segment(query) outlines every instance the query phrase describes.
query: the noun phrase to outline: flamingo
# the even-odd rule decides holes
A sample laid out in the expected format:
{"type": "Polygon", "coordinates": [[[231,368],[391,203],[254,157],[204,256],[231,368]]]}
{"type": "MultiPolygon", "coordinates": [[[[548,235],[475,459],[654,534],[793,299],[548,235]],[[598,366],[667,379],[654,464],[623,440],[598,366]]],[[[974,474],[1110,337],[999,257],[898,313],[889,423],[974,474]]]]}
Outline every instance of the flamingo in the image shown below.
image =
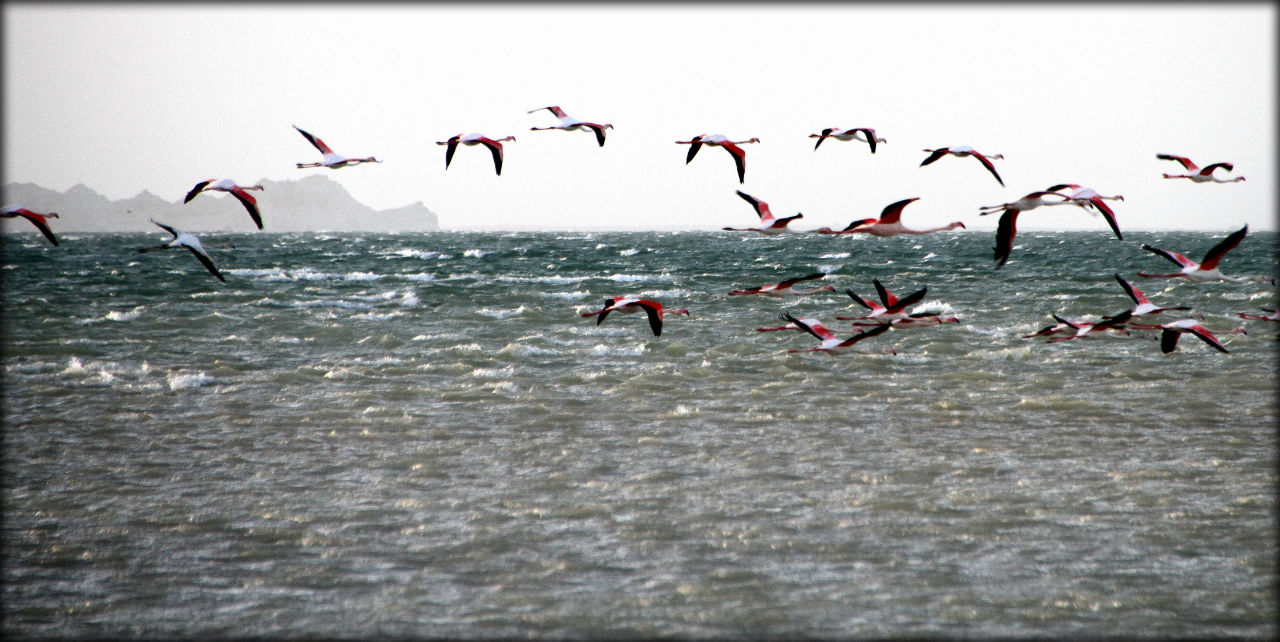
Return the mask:
{"type": "Polygon", "coordinates": [[[532,127],[531,131],[549,130],[558,129],[568,131],[589,131],[593,132],[600,147],[605,144],[605,130],[613,128],[612,124],[601,124],[579,120],[569,115],[558,106],[549,106],[528,111],[531,114],[543,110],[548,110],[559,119],[559,124],[547,127],[532,127]]]}
{"type": "Polygon", "coordinates": [[[817,232],[821,234],[841,234],[866,233],[879,237],[889,237],[901,234],[924,234],[966,227],[962,222],[956,221],[944,226],[918,230],[906,228],[900,221],[901,214],[907,205],[919,199],[919,197],[913,197],[895,202],[885,207],[878,219],[871,218],[856,220],[852,222],[842,230],[837,231],[827,227],[818,228],[817,232]]]}
{"type": "Polygon", "coordinates": [[[846,293],[856,302],[869,310],[870,314],[857,317],[847,317],[837,316],[836,320],[846,320],[855,321],[855,325],[864,325],[889,323],[909,316],[905,311],[907,307],[914,305],[923,299],[927,293],[927,286],[900,299],[895,296],[882,285],[877,279],[872,279],[881,302],[870,301],[859,296],[851,290],[846,289],[846,293]],[[871,323],[856,323],[859,321],[871,321],[871,323]]]}
{"type": "Polygon", "coordinates": [[[945,147],[934,149],[923,149],[931,154],[919,166],[929,165],[946,155],[960,157],[971,156],[977,159],[996,179],[1003,188],[1004,184],[991,161],[997,159],[1003,159],[1003,154],[985,155],[968,146],[959,146],[955,147],[945,147]]]}
{"type": "Polygon", "coordinates": [[[264,190],[263,185],[240,186],[230,179],[209,179],[196,184],[186,195],[183,202],[188,203],[203,191],[220,191],[229,193],[242,203],[250,215],[259,230],[263,229],[260,212],[255,198],[247,192],[251,190],[264,190]]]}
{"type": "Polygon", "coordinates": [[[789,349],[788,353],[811,352],[820,351],[835,354],[841,353],[858,342],[885,332],[889,330],[891,326],[887,324],[881,325],[866,331],[862,331],[844,340],[839,339],[834,333],[819,322],[811,318],[796,318],[788,312],[783,312],[782,317],[802,330],[809,333],[821,342],[820,347],[808,349],[789,349]]]}
{"type": "Polygon", "coordinates": [[[202,245],[198,238],[191,234],[179,231],[167,225],[151,220],[154,224],[169,232],[173,237],[169,243],[136,249],[137,253],[180,248],[187,248],[201,262],[208,271],[225,284],[226,280],[216,267],[202,245]]]}
{"type": "MultiPolygon", "coordinates": [[[[1162,352],[1167,354],[1175,350],[1179,339],[1183,333],[1190,333],[1221,352],[1229,353],[1229,351],[1213,333],[1199,324],[1193,319],[1184,319],[1164,324],[1136,324],[1132,327],[1147,329],[1158,329],[1162,330],[1160,339],[1162,352]]],[[[1244,328],[1236,328],[1227,332],[1234,334],[1247,334],[1244,328]]]]}
{"type": "Polygon", "coordinates": [[[1160,307],[1151,303],[1143,293],[1117,273],[1113,275],[1119,283],[1136,305],[1134,308],[1129,311],[1132,317],[1158,314],[1162,312],[1173,310],[1191,310],[1192,308],[1188,306],[1160,307]]]}
{"type": "Polygon", "coordinates": [[[1247,233],[1248,225],[1229,235],[1208,251],[1200,264],[1179,253],[1165,250],[1142,243],[1141,248],[1166,258],[1183,268],[1180,272],[1156,274],[1139,271],[1136,275],[1151,278],[1185,278],[1193,282],[1222,281],[1236,282],[1263,281],[1275,284],[1275,278],[1270,275],[1256,275],[1252,277],[1233,277],[1222,274],[1217,267],[1222,258],[1242,241],[1247,233]]]}
{"type": "Polygon", "coordinates": [[[993,249],[998,268],[1004,265],[1007,261],[1012,248],[1012,243],[1016,233],[1016,220],[1020,213],[1044,206],[1068,204],[1072,201],[1069,196],[1051,191],[1037,191],[1030,193],[1015,201],[998,205],[982,206],[980,215],[986,215],[999,211],[1003,211],[998,223],[996,239],[996,245],[993,249]],[[1055,196],[1063,200],[1054,202],[1045,199],[1049,196],[1055,196]]]}
{"type": "MultiPolygon", "coordinates": [[[[583,317],[597,316],[597,325],[601,324],[610,312],[635,313],[643,310],[647,316],[654,336],[660,336],[662,331],[664,312],[663,305],[658,302],[630,296],[617,296],[606,300],[603,308],[599,311],[579,314],[583,317]]],[[[685,309],[679,309],[668,312],[672,314],[678,314],[689,315],[689,311],[685,309]]]]}
{"type": "Polygon", "coordinates": [[[740,184],[744,182],[745,170],[745,151],[739,145],[754,143],[760,143],[759,139],[754,137],[744,141],[731,141],[726,136],[719,134],[706,135],[702,133],[688,141],[674,141],[678,144],[687,144],[691,146],[686,158],[686,165],[690,162],[698,152],[702,145],[709,145],[718,146],[726,150],[734,159],[740,184]]]}
{"type": "Polygon", "coordinates": [[[1214,175],[1215,170],[1221,168],[1228,172],[1233,171],[1234,167],[1232,163],[1226,162],[1215,163],[1202,168],[1188,158],[1169,154],[1156,154],[1157,159],[1177,161],[1191,174],[1173,174],[1163,173],[1162,178],[1171,179],[1185,178],[1197,183],[1213,182],[1220,183],[1226,183],[1244,181],[1246,177],[1240,176],[1232,178],[1219,178],[1214,175]]]}
{"type": "Polygon", "coordinates": [[[471,133],[466,135],[458,134],[445,141],[437,141],[437,145],[446,145],[445,167],[448,168],[459,144],[470,146],[482,145],[489,149],[493,158],[496,174],[500,176],[503,162],[503,142],[516,140],[514,136],[508,136],[498,139],[491,139],[479,133],[471,133]]]}
{"type": "Polygon", "coordinates": [[[1123,239],[1115,217],[1114,211],[1106,204],[1105,200],[1124,200],[1123,195],[1103,196],[1092,189],[1075,184],[1060,184],[1048,188],[1048,192],[1057,192],[1063,189],[1071,189],[1070,202],[1088,211],[1092,208],[1096,208],[1103,216],[1119,241],[1123,239]]]}
{"type": "Polygon", "coordinates": [[[809,138],[818,138],[814,148],[815,152],[823,141],[830,138],[846,142],[855,141],[867,143],[871,153],[875,153],[877,143],[888,143],[885,139],[877,136],[874,128],[859,128],[843,129],[834,127],[824,129],[819,134],[810,134],[809,138]]]}
{"type": "Polygon", "coordinates": [[[293,124],[293,127],[324,155],[320,162],[308,163],[296,163],[297,168],[326,167],[330,169],[337,169],[351,165],[369,162],[381,163],[377,159],[371,156],[363,158],[349,158],[333,152],[324,141],[293,124]]]}
{"type": "Polygon", "coordinates": [[[1259,308],[1268,313],[1264,315],[1242,312],[1237,313],[1240,318],[1244,319],[1280,322],[1280,309],[1259,308]]]}
{"type": "Polygon", "coordinates": [[[55,212],[43,214],[37,213],[18,205],[7,205],[0,212],[0,218],[14,218],[21,217],[31,222],[52,245],[58,246],[59,242],[53,233],[47,222],[47,218],[59,218],[59,215],[55,212]]]}
{"type": "Polygon", "coordinates": [[[1106,317],[1097,322],[1070,321],[1053,313],[1053,318],[1061,324],[1068,326],[1074,333],[1068,331],[1067,335],[1050,339],[1049,342],[1058,342],[1076,339],[1084,338],[1095,332],[1099,332],[1111,329],[1116,330],[1124,334],[1129,334],[1124,325],[1130,320],[1131,314],[1128,310],[1117,315],[1106,317]]]}
{"type": "Polygon", "coordinates": [[[800,282],[824,278],[827,274],[818,272],[800,277],[785,280],[777,284],[744,289],[736,289],[728,292],[728,296],[753,295],[757,294],[776,298],[812,294],[822,291],[834,291],[834,286],[827,285],[808,290],[794,290],[794,285],[800,282]]]}
{"type": "Polygon", "coordinates": [[[802,212],[789,217],[777,218],[773,215],[767,203],[737,189],[736,194],[753,206],[760,220],[760,224],[754,227],[740,228],[723,227],[724,231],[747,231],[756,232],[767,235],[776,235],[790,231],[786,226],[792,221],[803,217],[802,212]]]}

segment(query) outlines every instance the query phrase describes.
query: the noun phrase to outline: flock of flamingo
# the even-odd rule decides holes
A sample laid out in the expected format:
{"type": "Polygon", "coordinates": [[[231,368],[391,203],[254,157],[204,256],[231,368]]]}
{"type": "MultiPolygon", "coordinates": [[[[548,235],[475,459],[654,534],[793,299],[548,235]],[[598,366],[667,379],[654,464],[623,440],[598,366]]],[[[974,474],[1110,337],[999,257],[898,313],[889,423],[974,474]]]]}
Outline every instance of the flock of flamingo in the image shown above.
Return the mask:
{"type": "MultiPolygon", "coordinates": [[[[840,353],[860,342],[893,329],[959,323],[959,319],[931,313],[908,313],[907,308],[920,302],[928,291],[926,287],[900,299],[873,279],[879,302],[845,291],[852,301],[868,310],[868,315],[834,318],[852,322],[853,335],[843,339],[815,318],[797,317],[785,310],[781,315],[787,324],[757,331],[796,330],[818,339],[819,347],[789,351],[840,353]]],[[[1162,352],[1173,352],[1182,333],[1191,334],[1217,350],[1228,352],[1221,340],[1191,317],[1167,323],[1138,321],[1164,312],[1192,310],[1190,306],[1159,307],[1117,273],[1115,277],[1135,306],[1095,322],[1073,321],[1054,315],[1055,323],[1023,338],[1046,337],[1053,343],[1110,332],[1128,334],[1128,329],[1160,330],[1162,352]]],[[[1079,184],[1063,183],[1032,192],[1012,202],[980,207],[979,215],[1000,214],[993,253],[997,270],[1009,260],[1019,214],[1042,207],[1072,205],[1101,214],[1118,240],[1124,240],[1115,213],[1106,201],[1123,201],[1123,195],[1105,196],[1079,184]]],[[[1165,273],[1136,272],[1138,276],[1150,278],[1184,278],[1194,282],[1217,281],[1265,281],[1275,285],[1274,276],[1232,277],[1219,272],[1218,264],[1247,235],[1247,224],[1212,247],[1198,263],[1183,254],[1143,244],[1141,248],[1179,265],[1180,271],[1165,273]]],[[[929,229],[910,229],[901,222],[903,212],[918,196],[886,205],[878,218],[856,219],[838,231],[824,226],[813,231],[823,235],[867,234],[879,237],[940,232],[966,227],[959,221],[929,229]]],[[[661,303],[630,295],[609,298],[600,310],[580,314],[602,323],[610,313],[646,313],[653,336],[661,336],[665,309],[661,303]]],[[[1230,176],[1234,164],[1220,161],[1201,167],[1187,157],[1161,153],[1155,158],[1179,163],[1188,173],[1161,175],[1166,179],[1186,179],[1198,183],[1232,183],[1246,180],[1244,176],[1230,176]]],[[[261,185],[243,186],[228,178],[200,180],[184,197],[185,204],[204,192],[227,192],[242,204],[259,230],[263,229],[262,214],[250,191],[263,189],[261,185]]],[[[720,147],[732,157],[740,185],[745,181],[746,155],[743,145],[761,142],[758,138],[735,141],[721,134],[701,134],[675,143],[689,146],[685,164],[691,162],[703,146],[720,147]]],[[[436,144],[445,146],[445,169],[449,167],[459,146],[484,147],[491,153],[496,175],[501,175],[505,142],[515,141],[514,135],[494,139],[479,133],[458,134],[436,144]]],[[[227,282],[197,237],[155,220],[151,221],[171,235],[167,243],[136,249],[137,253],[186,248],[218,280],[227,282]]],[[[755,226],[721,229],[774,235],[792,232],[787,225],[804,214],[777,217],[766,202],[740,190],[735,193],[753,207],[759,221],[755,226]]],[[[783,280],[779,283],[728,291],[729,296],[757,295],[783,298],[836,290],[832,285],[797,290],[797,284],[827,277],[821,272],[783,280]]],[[[1004,183],[992,161],[1004,159],[1003,154],[985,154],[967,145],[923,149],[928,155],[920,164],[921,168],[948,156],[974,159],[1004,188],[1004,183]]],[[[575,119],[558,106],[547,106],[527,112],[549,111],[559,122],[546,127],[531,127],[531,131],[556,130],[589,132],[602,148],[611,125],[575,119]]],[[[294,125],[295,129],[322,155],[320,161],[296,164],[296,168],[342,168],[365,163],[381,163],[374,157],[349,157],[336,153],[321,139],[294,125]]],[[[815,152],[827,139],[866,144],[872,154],[887,141],[869,127],[843,129],[832,127],[813,134],[815,152]]],[[[37,213],[16,204],[0,209],[0,217],[27,219],[54,246],[60,245],[48,222],[58,213],[37,213]]],[[[1262,308],[1266,314],[1237,313],[1243,319],[1280,322],[1280,310],[1262,308]]],[[[686,308],[665,313],[689,315],[686,308]]],[[[1244,333],[1243,327],[1225,332],[1244,333]]]]}

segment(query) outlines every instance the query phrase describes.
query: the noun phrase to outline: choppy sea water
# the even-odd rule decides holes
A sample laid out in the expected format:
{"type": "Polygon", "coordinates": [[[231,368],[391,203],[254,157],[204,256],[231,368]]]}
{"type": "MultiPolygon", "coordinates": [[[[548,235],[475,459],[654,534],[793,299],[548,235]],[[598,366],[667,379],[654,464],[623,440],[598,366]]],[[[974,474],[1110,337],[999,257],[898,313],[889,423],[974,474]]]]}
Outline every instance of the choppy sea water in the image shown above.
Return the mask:
{"type": "MultiPolygon", "coordinates": [[[[1103,233],[1021,233],[1008,266],[993,269],[990,234],[962,233],[886,239],[798,235],[776,238],[718,233],[440,233],[405,235],[209,234],[212,255],[230,281],[220,285],[187,252],[132,254],[164,234],[66,235],[57,249],[33,235],[3,237],[4,353],[4,632],[19,636],[660,637],[1276,636],[1276,324],[1235,316],[1277,306],[1275,287],[1264,283],[1189,283],[1137,278],[1136,270],[1168,272],[1173,264],[1138,247],[1143,242],[1199,257],[1225,234],[1128,232],[1123,243],[1103,233]],[[863,313],[843,290],[874,298],[873,278],[900,296],[928,286],[918,307],[960,317],[960,324],[899,330],[859,343],[854,354],[787,353],[818,344],[802,332],[765,332],[785,309],[844,329],[833,317],[863,313]],[[1224,338],[1229,355],[1187,336],[1166,356],[1151,331],[1056,343],[1021,338],[1061,316],[1094,320],[1132,306],[1112,275],[1118,272],[1162,305],[1191,305],[1224,338]],[[628,293],[692,312],[667,318],[661,338],[651,335],[643,315],[612,314],[602,325],[578,315],[628,293]],[[786,300],[725,296],[730,289],[762,285],[817,270],[836,291],[786,300]]],[[[1253,233],[1221,263],[1228,274],[1277,273],[1275,233],[1253,233]]]]}

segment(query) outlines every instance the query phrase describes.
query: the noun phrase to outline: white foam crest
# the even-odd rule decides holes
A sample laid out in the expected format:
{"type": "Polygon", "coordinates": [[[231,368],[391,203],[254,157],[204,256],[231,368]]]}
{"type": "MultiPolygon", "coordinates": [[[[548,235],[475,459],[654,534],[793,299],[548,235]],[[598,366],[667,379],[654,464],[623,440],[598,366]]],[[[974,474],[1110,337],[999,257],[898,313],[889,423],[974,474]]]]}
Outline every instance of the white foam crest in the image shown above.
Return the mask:
{"type": "Polygon", "coordinates": [[[539,294],[539,296],[563,300],[582,300],[592,293],[585,291],[574,291],[572,292],[543,292],[539,294]]]}
{"type": "Polygon", "coordinates": [[[944,301],[938,300],[925,300],[912,309],[910,313],[929,313],[941,315],[946,314],[955,314],[955,309],[949,304],[944,301]]]}
{"type": "Polygon", "coordinates": [[[345,275],[343,278],[348,281],[371,281],[383,279],[383,276],[379,274],[367,272],[353,272],[345,275]]]}
{"type": "Polygon", "coordinates": [[[490,253],[490,252],[484,250],[478,249],[468,249],[462,254],[466,257],[475,258],[480,258],[490,253]]]}
{"type": "Polygon", "coordinates": [[[596,344],[591,349],[591,354],[597,356],[642,356],[647,350],[646,344],[636,344],[628,346],[613,344],[596,344]]]}
{"type": "Polygon", "coordinates": [[[629,249],[622,250],[617,253],[621,256],[632,256],[639,253],[639,249],[631,248],[629,249]]]}
{"type": "Polygon", "coordinates": [[[78,357],[73,356],[68,359],[66,368],[58,374],[65,376],[69,375],[74,376],[80,376],[87,375],[88,373],[83,363],[78,357]]]}
{"type": "Polygon", "coordinates": [[[405,248],[407,249],[401,249],[391,253],[393,255],[405,258],[430,259],[439,257],[441,254],[435,251],[427,251],[405,248]]]}
{"type": "Polygon", "coordinates": [[[564,276],[547,276],[529,277],[502,275],[494,278],[495,281],[506,282],[537,283],[562,284],[579,283],[593,277],[585,276],[568,277],[564,276]]]}
{"type": "Polygon", "coordinates": [[[400,274],[399,277],[408,280],[422,282],[431,281],[435,280],[435,273],[412,273],[410,274],[400,274]]]}
{"type": "Polygon", "coordinates": [[[103,317],[104,320],[124,322],[135,320],[140,317],[142,312],[145,310],[145,306],[139,305],[128,311],[112,311],[103,317]]]}
{"type": "Polygon", "coordinates": [[[194,388],[211,384],[214,380],[203,372],[199,372],[194,374],[181,374],[169,373],[166,379],[167,386],[172,391],[194,388]]]}
{"type": "Polygon", "coordinates": [[[387,313],[378,313],[372,312],[356,315],[355,319],[375,321],[388,321],[404,315],[404,313],[399,311],[387,313]]]}
{"type": "Polygon", "coordinates": [[[838,259],[851,258],[851,252],[835,252],[821,255],[817,258],[822,259],[838,259]]]}
{"type": "Polygon", "coordinates": [[[484,308],[477,310],[477,314],[497,319],[504,319],[524,313],[529,310],[526,306],[522,305],[514,309],[506,309],[484,308]]]}
{"type": "Polygon", "coordinates": [[[618,282],[630,282],[651,281],[670,282],[675,280],[675,277],[669,274],[643,275],[614,273],[616,274],[603,277],[602,278],[618,282]]]}
{"type": "Polygon", "coordinates": [[[511,377],[515,374],[514,366],[507,365],[500,368],[476,368],[469,373],[470,376],[488,379],[507,379],[511,377]]]}
{"type": "Polygon", "coordinates": [[[510,343],[497,352],[499,355],[505,357],[519,357],[559,355],[561,351],[516,343],[510,343]]]}

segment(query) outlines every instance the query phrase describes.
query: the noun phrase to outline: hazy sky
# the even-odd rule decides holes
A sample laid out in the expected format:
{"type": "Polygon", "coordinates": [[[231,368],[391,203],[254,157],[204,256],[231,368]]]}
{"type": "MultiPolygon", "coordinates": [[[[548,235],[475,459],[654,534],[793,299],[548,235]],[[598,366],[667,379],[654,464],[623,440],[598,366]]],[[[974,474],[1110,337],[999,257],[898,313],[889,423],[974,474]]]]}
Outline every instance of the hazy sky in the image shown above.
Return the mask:
{"type": "MultiPolygon", "coordinates": [[[[979,206],[1006,202],[1055,183],[1074,182],[1127,199],[1114,205],[1122,229],[1275,230],[1275,6],[1271,4],[1183,4],[744,4],[477,4],[30,4],[4,3],[4,182],[32,182],[61,191],[81,182],[115,200],[148,190],[173,201],[206,177],[285,180],[322,172],[377,210],[423,201],[448,229],[716,229],[755,223],[755,214],[733,191],[739,188],[770,203],[777,215],[805,212],[793,228],[842,227],[904,197],[922,197],[905,211],[904,224],[923,228],[962,219],[970,230],[995,230],[996,216],[977,217],[979,206]],[[1188,156],[1203,164],[1229,160],[1248,181],[1221,185],[1161,179],[1180,166],[1154,158],[1157,151],[1188,156]],[[682,141],[701,133],[762,139],[747,149],[746,183],[740,186],[727,152],[707,147],[687,166],[682,141]],[[447,172],[440,140],[469,131],[518,138],[507,145],[502,177],[483,148],[460,148],[447,172]],[[290,124],[322,137],[339,153],[385,161],[336,170],[294,168],[320,157],[290,124]],[[555,122],[546,105],[558,105],[580,119],[614,124],[603,149],[583,132],[529,131],[555,122]],[[1004,189],[972,159],[946,158],[923,168],[924,148],[966,144],[995,155],[1004,189]],[[888,141],[872,156],[864,143],[827,141],[815,152],[809,134],[832,127],[873,127],[888,141]]],[[[1027,213],[1019,219],[1019,230],[1107,229],[1102,218],[1061,206],[1027,213]]]]}

